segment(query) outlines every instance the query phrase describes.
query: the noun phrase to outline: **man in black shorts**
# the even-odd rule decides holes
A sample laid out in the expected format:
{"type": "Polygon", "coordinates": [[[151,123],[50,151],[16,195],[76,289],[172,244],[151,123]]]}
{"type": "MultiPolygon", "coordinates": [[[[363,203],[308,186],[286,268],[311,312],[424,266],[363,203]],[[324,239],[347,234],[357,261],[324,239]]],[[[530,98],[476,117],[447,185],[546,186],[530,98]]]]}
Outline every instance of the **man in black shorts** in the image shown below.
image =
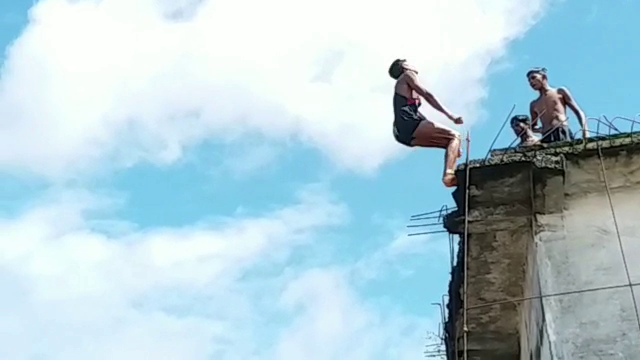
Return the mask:
{"type": "Polygon", "coordinates": [[[419,95],[430,105],[458,125],[463,124],[463,118],[454,115],[444,108],[434,96],[420,82],[417,76],[418,71],[403,59],[396,59],[391,65],[388,71],[390,76],[396,81],[393,100],[394,116],[393,131],[395,140],[406,146],[412,147],[417,146],[421,147],[446,149],[443,182],[445,186],[452,187],[457,185],[455,174],[455,165],[461,155],[460,142],[460,134],[456,131],[430,121],[418,110],[421,104],[419,95]]]}

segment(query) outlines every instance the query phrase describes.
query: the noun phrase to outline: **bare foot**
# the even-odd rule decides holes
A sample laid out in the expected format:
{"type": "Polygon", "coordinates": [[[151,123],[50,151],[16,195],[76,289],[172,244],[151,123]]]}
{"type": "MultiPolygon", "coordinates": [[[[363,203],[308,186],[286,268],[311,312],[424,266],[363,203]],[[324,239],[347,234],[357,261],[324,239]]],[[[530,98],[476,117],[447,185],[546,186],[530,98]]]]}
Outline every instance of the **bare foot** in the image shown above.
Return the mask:
{"type": "Polygon", "coordinates": [[[446,188],[447,187],[453,187],[457,186],[457,177],[456,177],[454,172],[452,171],[447,171],[443,178],[443,182],[446,188]]]}

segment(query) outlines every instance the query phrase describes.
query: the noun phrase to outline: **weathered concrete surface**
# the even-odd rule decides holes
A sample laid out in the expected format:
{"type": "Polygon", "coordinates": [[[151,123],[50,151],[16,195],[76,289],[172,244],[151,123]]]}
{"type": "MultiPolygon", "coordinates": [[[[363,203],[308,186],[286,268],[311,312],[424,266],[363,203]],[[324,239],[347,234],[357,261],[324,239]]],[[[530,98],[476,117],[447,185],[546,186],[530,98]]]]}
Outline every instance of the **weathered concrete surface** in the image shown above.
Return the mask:
{"type": "MultiPolygon", "coordinates": [[[[640,263],[632,258],[640,249],[640,148],[633,143],[640,139],[635,135],[590,140],[587,144],[572,143],[561,146],[542,147],[528,152],[508,149],[494,151],[490,159],[470,162],[468,303],[470,307],[508,299],[531,297],[535,298],[482,307],[468,310],[469,359],[640,359],[640,337],[629,287],[539,299],[539,295],[628,283],[605,189],[598,150],[602,153],[632,280],[640,283],[640,263]]],[[[449,323],[449,359],[454,359],[454,338],[458,338],[458,359],[462,354],[462,321],[461,317],[462,257],[460,253],[450,286],[449,323]]],[[[464,165],[458,170],[459,188],[453,193],[459,210],[445,218],[446,229],[460,235],[464,230],[464,165]]]]}
{"type": "MultiPolygon", "coordinates": [[[[538,297],[542,295],[537,260],[536,245],[534,241],[529,241],[527,245],[527,255],[524,288],[524,297],[530,299],[522,302],[520,316],[520,339],[521,349],[520,360],[539,359],[551,359],[550,347],[545,315],[544,313],[543,300],[538,297]]],[[[536,230],[532,223],[532,229],[536,230]]]]}
{"type": "MultiPolygon", "coordinates": [[[[596,153],[585,156],[567,156],[565,183],[565,202],[563,211],[556,214],[536,215],[536,259],[543,293],[548,294],[628,284],[620,246],[606,190],[600,157],[596,153]]],[[[548,298],[544,299],[545,315],[554,359],[640,359],[640,333],[630,287],[548,298]]],[[[611,191],[613,206],[627,259],[632,282],[640,281],[640,264],[634,259],[640,248],[640,150],[631,146],[623,149],[603,151],[603,161],[611,191]]]]}
{"type": "MultiPolygon", "coordinates": [[[[562,159],[567,156],[576,155],[582,156],[594,152],[599,148],[606,152],[611,148],[615,153],[621,149],[634,148],[640,144],[640,132],[636,132],[629,134],[624,134],[602,137],[590,137],[586,143],[581,140],[560,142],[551,144],[542,144],[535,146],[516,148],[496,149],[490,152],[490,157],[483,159],[479,159],[471,160],[469,164],[470,168],[486,167],[503,164],[509,164],[519,162],[525,162],[530,163],[539,168],[553,168],[563,170],[564,166],[562,159]]],[[[463,172],[466,166],[465,164],[460,164],[457,169],[459,179],[464,178],[463,172]]]]}
{"type": "MultiPolygon", "coordinates": [[[[473,260],[468,265],[468,303],[470,307],[503,300],[506,297],[522,297],[527,251],[527,245],[533,237],[532,230],[531,204],[532,196],[531,179],[535,170],[530,163],[515,163],[493,166],[492,169],[480,168],[473,169],[470,174],[471,189],[469,199],[470,208],[469,217],[469,258],[473,260]]],[[[520,352],[519,329],[520,303],[506,303],[468,310],[468,351],[469,359],[518,359],[520,352]]],[[[459,266],[451,282],[449,326],[456,324],[456,333],[460,336],[463,325],[460,311],[461,305],[461,286],[463,273],[459,266]]],[[[461,214],[451,214],[446,221],[450,231],[460,233],[463,227],[461,214]]],[[[458,340],[458,351],[462,350],[462,342],[458,340]]],[[[462,263],[459,253],[458,264],[462,263]]]]}

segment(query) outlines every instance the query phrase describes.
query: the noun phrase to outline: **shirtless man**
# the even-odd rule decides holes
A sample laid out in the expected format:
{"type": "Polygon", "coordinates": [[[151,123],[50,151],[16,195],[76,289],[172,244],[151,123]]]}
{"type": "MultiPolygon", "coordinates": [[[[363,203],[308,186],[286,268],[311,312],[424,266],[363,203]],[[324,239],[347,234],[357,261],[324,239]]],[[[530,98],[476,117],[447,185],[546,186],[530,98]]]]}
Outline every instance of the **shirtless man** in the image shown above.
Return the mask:
{"type": "Polygon", "coordinates": [[[516,115],[511,118],[511,126],[516,136],[520,139],[520,144],[517,146],[529,146],[537,144],[541,141],[534,136],[531,126],[531,119],[526,115],[516,115]]]}
{"type": "Polygon", "coordinates": [[[573,140],[573,135],[569,129],[566,111],[566,107],[569,107],[575,114],[582,127],[583,138],[588,138],[588,131],[585,114],[578,105],[566,87],[553,88],[548,85],[547,70],[544,68],[535,68],[527,72],[527,78],[531,87],[540,93],[538,98],[531,102],[530,107],[530,112],[534,131],[543,134],[541,141],[544,143],[549,143],[568,140],[573,140]],[[541,121],[541,127],[536,127],[538,119],[541,121]]]}
{"type": "Polygon", "coordinates": [[[411,147],[439,148],[446,149],[445,160],[445,167],[442,181],[446,187],[452,187],[457,185],[455,170],[456,163],[461,155],[460,143],[461,144],[460,134],[456,131],[430,121],[418,110],[421,104],[420,96],[435,109],[442,113],[453,122],[459,125],[463,123],[463,119],[446,110],[433,95],[420,82],[417,76],[418,71],[403,59],[395,59],[388,70],[390,76],[396,80],[393,102],[394,114],[393,133],[396,141],[406,146],[411,147]]]}

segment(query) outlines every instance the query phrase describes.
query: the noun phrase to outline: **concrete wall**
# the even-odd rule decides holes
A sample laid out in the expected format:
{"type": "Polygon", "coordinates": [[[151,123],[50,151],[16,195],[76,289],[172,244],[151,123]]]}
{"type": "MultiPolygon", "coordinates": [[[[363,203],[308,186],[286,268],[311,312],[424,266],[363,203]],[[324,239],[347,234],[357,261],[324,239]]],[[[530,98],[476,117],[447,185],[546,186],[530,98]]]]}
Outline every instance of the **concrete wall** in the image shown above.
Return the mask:
{"type": "MultiPolygon", "coordinates": [[[[550,294],[627,284],[628,281],[605,187],[603,174],[597,152],[585,157],[567,156],[565,179],[564,204],[563,211],[555,214],[538,214],[536,218],[535,265],[538,269],[541,293],[550,294]]],[[[630,287],[619,288],[545,298],[543,304],[545,321],[550,340],[553,359],[640,359],[640,333],[630,287]]],[[[604,159],[607,177],[611,187],[613,203],[633,283],[640,281],[640,263],[635,259],[640,250],[640,155],[625,151],[613,151],[605,154],[604,159]]],[[[635,294],[640,296],[640,288],[635,288],[635,294]]]]}
{"type": "MultiPolygon", "coordinates": [[[[469,359],[640,359],[640,331],[628,282],[604,183],[604,178],[596,147],[603,146],[603,157],[632,282],[640,282],[640,263],[634,256],[640,253],[640,147],[631,144],[609,141],[598,144],[591,143],[587,149],[552,149],[545,154],[525,154],[495,161],[489,166],[485,163],[477,164],[471,170],[469,226],[469,271],[468,307],[481,306],[468,312],[469,334],[469,359]],[[623,287],[540,298],[541,293],[547,295],[617,285],[623,287]],[[530,298],[486,307],[481,304],[516,298],[530,298]]],[[[458,354],[449,358],[461,358],[461,341],[462,333],[461,304],[458,300],[449,310],[449,317],[456,326],[452,339],[458,338],[458,354]]],[[[458,212],[447,219],[447,230],[461,234],[463,215],[458,212]]],[[[464,209],[463,190],[465,185],[462,181],[455,197],[459,209],[464,209]]],[[[452,281],[449,292],[459,297],[462,283],[452,281]]],[[[454,270],[454,276],[461,277],[461,265],[454,270]]],[[[635,288],[636,299],[640,302],[640,286],[635,288]]]]}
{"type": "Polygon", "coordinates": [[[554,359],[552,355],[548,327],[543,299],[539,297],[543,294],[541,286],[540,272],[537,263],[538,252],[536,250],[537,245],[535,241],[531,241],[527,261],[527,273],[525,283],[525,297],[532,299],[523,301],[520,332],[521,336],[521,349],[520,360],[527,360],[534,359],[549,360],[554,359]]]}
{"type": "MultiPolygon", "coordinates": [[[[482,306],[483,304],[502,301],[506,297],[522,297],[528,243],[532,242],[531,198],[529,190],[531,163],[510,164],[484,169],[478,169],[471,174],[472,185],[470,193],[469,233],[468,296],[468,354],[470,360],[478,359],[507,360],[518,359],[520,352],[520,303],[502,303],[489,306],[482,306]],[[482,307],[472,308],[478,305],[482,307]]],[[[456,267],[450,287],[450,297],[449,320],[456,328],[450,342],[454,343],[457,338],[458,358],[462,357],[462,330],[463,326],[460,301],[462,268],[456,267]]],[[[452,224],[450,230],[460,232],[462,228],[459,224],[452,224]]],[[[449,344],[449,349],[455,345],[449,344]]],[[[456,358],[454,354],[449,358],[456,358]]]]}

